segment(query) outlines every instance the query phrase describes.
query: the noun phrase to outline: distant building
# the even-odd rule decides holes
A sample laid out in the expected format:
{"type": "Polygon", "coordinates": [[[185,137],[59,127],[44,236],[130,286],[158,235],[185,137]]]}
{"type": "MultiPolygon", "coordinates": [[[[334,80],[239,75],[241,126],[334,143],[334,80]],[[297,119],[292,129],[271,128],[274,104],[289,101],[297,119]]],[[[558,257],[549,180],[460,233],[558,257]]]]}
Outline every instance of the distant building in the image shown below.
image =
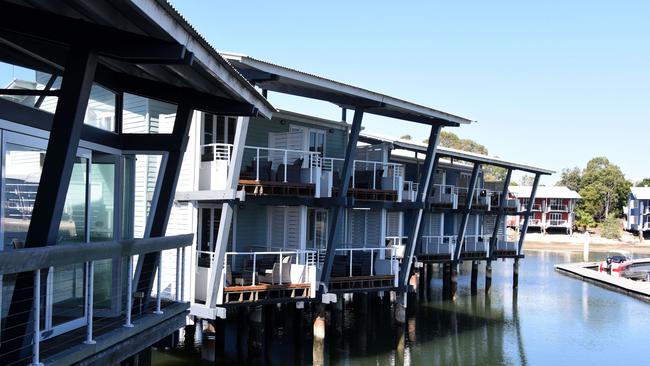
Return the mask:
{"type": "MultiPolygon", "coordinates": [[[[571,234],[573,228],[575,217],[575,208],[577,201],[582,198],[578,193],[564,186],[540,186],[537,190],[532,208],[532,216],[529,223],[529,228],[538,228],[541,232],[546,233],[548,229],[555,230],[565,230],[567,234],[571,234]]],[[[519,211],[525,211],[531,196],[532,186],[511,186],[509,189],[511,194],[515,196],[519,202],[519,211]]],[[[508,219],[508,226],[520,228],[523,222],[520,216],[510,216],[508,219]]]]}
{"type": "Polygon", "coordinates": [[[650,187],[632,187],[627,200],[627,204],[624,208],[624,213],[626,216],[625,229],[629,231],[646,231],[650,230],[650,187]]]}

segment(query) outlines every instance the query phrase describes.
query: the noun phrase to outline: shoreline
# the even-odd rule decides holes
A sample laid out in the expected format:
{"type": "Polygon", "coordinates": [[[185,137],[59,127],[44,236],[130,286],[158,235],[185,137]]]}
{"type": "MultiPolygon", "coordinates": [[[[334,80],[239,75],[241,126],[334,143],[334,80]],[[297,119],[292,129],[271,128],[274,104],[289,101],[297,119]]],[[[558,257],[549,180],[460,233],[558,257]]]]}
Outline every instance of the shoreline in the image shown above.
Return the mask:
{"type": "MultiPolygon", "coordinates": [[[[584,242],[579,243],[574,241],[545,241],[525,240],[523,246],[523,251],[538,251],[569,252],[577,252],[582,253],[584,249],[584,242]]],[[[608,243],[592,242],[589,243],[589,252],[624,251],[637,254],[650,254],[650,241],[647,241],[643,243],[615,242],[606,242],[608,243]]]]}

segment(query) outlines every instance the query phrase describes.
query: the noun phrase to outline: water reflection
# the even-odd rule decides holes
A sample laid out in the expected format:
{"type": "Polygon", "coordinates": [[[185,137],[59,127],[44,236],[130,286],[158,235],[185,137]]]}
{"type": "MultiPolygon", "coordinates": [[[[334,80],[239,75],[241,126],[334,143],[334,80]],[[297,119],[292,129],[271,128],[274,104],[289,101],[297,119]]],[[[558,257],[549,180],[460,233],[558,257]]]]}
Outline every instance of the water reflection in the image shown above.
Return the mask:
{"type": "MultiPolygon", "coordinates": [[[[395,322],[388,294],[382,298],[359,295],[349,297],[344,306],[332,306],[327,315],[327,337],[323,343],[314,342],[311,336],[312,320],[315,314],[308,309],[303,312],[272,307],[264,311],[263,322],[237,321],[236,326],[237,352],[227,364],[292,365],[323,364],[328,365],[510,365],[545,364],[566,365],[602,362],[611,351],[642,361],[644,347],[639,345],[650,326],[650,319],[646,315],[650,307],[641,301],[556,273],[552,265],[557,263],[582,260],[582,252],[573,255],[531,252],[520,263],[519,290],[512,290],[512,261],[494,262],[492,290],[489,296],[484,293],[484,264],[480,268],[477,294],[472,296],[470,286],[470,262],[461,266],[458,278],[458,293],[454,300],[444,299],[439,271],[435,271],[428,290],[418,300],[411,300],[405,325],[395,322]],[[624,337],[616,337],[622,328],[626,329],[624,337]]],[[[200,353],[174,350],[154,354],[154,364],[200,364],[200,353]]],[[[590,253],[590,261],[602,258],[604,253],[590,253]]],[[[221,365],[226,359],[220,358],[214,362],[221,365]]]]}

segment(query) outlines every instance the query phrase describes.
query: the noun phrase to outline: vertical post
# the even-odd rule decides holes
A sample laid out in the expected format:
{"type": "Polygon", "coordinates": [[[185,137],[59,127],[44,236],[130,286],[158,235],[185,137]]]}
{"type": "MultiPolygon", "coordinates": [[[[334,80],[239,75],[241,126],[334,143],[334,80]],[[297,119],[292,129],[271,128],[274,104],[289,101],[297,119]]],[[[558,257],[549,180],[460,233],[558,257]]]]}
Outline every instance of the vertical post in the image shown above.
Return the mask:
{"type": "Polygon", "coordinates": [[[475,261],[472,261],[471,270],[471,281],[470,286],[472,296],[477,294],[477,289],[478,269],[478,261],[473,260],[475,261]]]}
{"type": "Polygon", "coordinates": [[[479,171],[481,167],[480,163],[475,162],[473,167],[472,174],[470,181],[468,191],[460,225],[457,240],[457,244],[454,255],[453,260],[457,260],[460,258],[460,254],[464,245],[465,240],[464,239],[467,227],[469,216],[471,212],[472,205],[478,179],[479,171]]]}
{"type": "Polygon", "coordinates": [[[436,153],[440,132],[443,127],[439,125],[431,127],[427,152],[424,163],[419,171],[420,176],[418,192],[416,201],[420,206],[417,210],[412,225],[410,234],[406,245],[403,259],[399,274],[398,286],[400,286],[405,293],[408,286],[409,275],[416,246],[422,236],[423,220],[426,208],[433,185],[434,175],[439,162],[439,158],[436,153]]]}
{"type": "Polygon", "coordinates": [[[180,301],[180,266],[181,268],[180,262],[181,258],[180,257],[180,248],[176,248],[176,275],[175,282],[176,280],[175,286],[175,290],[176,294],[175,298],[177,302],[180,301]]]}
{"type": "Polygon", "coordinates": [[[157,288],[156,305],[156,309],[153,314],[162,315],[163,313],[161,310],[161,303],[162,281],[162,271],[161,273],[162,265],[162,251],[160,251],[159,253],[158,251],[157,272],[156,270],[157,276],[157,288]]]}
{"type": "Polygon", "coordinates": [[[519,267],[519,258],[515,258],[514,260],[513,267],[513,289],[517,289],[518,287],[519,267]]]}
{"type": "Polygon", "coordinates": [[[86,344],[93,344],[97,343],[93,339],[93,319],[94,297],[94,261],[89,261],[86,266],[87,270],[87,276],[86,274],[87,282],[86,290],[87,302],[87,306],[86,313],[87,319],[86,340],[83,342],[86,344]]]}
{"type": "Polygon", "coordinates": [[[335,241],[341,228],[340,222],[344,213],[350,179],[353,175],[352,170],[356,153],[356,147],[361,127],[364,109],[358,107],[355,111],[349,137],[343,162],[342,175],[339,187],[339,196],[336,206],[332,209],[331,216],[330,229],[328,235],[327,247],[320,279],[321,286],[325,286],[329,283],[335,252],[335,241]]]}
{"type": "Polygon", "coordinates": [[[491,292],[492,278],[492,261],[488,258],[486,262],[485,275],[485,291],[487,295],[491,292]]]}
{"type": "Polygon", "coordinates": [[[288,151],[286,150],[285,149],[283,158],[284,172],[284,183],[287,183],[287,157],[288,151]]]}
{"type": "Polygon", "coordinates": [[[129,328],[133,327],[131,320],[132,315],[133,283],[133,256],[129,255],[127,265],[127,287],[126,310],[126,318],[125,322],[124,327],[129,328]]]}
{"type": "Polygon", "coordinates": [[[181,302],[185,302],[185,273],[186,249],[184,245],[181,249],[181,257],[182,255],[181,264],[181,302]]]}
{"type": "Polygon", "coordinates": [[[256,275],[256,254],[254,251],[253,255],[253,259],[252,276],[252,280],[251,282],[254,287],[256,283],[255,273],[256,275]]]}
{"type": "Polygon", "coordinates": [[[498,234],[499,228],[504,217],[505,210],[507,206],[507,198],[508,190],[512,175],[512,170],[510,167],[507,171],[506,177],[504,181],[504,185],[501,192],[499,206],[495,220],[495,226],[493,229],[492,237],[490,238],[488,254],[488,258],[491,258],[495,248],[498,241],[498,234]]]}
{"type": "MultiPolygon", "coordinates": [[[[51,245],[56,242],[59,227],[82,129],[98,58],[97,53],[83,45],[73,44],[68,52],[57,104],[53,119],[38,189],[34,203],[30,223],[25,242],[25,247],[30,248],[51,245]]],[[[4,326],[1,331],[0,364],[18,363],[19,360],[29,357],[29,345],[32,341],[28,326],[32,313],[34,299],[31,291],[24,291],[34,286],[34,277],[31,271],[17,274],[13,294],[4,326]]]]}
{"type": "Polygon", "coordinates": [[[40,360],[40,293],[41,273],[40,269],[34,270],[34,290],[33,297],[34,295],[33,310],[34,315],[33,328],[33,336],[32,359],[33,365],[37,366],[41,365],[40,360]]]}
{"type": "Polygon", "coordinates": [[[528,227],[533,205],[535,198],[541,174],[537,173],[534,180],[533,186],[531,192],[531,196],[529,200],[527,205],[526,214],[520,235],[517,250],[517,255],[521,254],[525,237],[528,227]]]}
{"type": "MultiPolygon", "coordinates": [[[[193,110],[188,103],[180,103],[177,108],[172,135],[175,143],[169,147],[169,152],[162,158],[159,175],[156,185],[156,193],[152,200],[149,212],[149,218],[144,237],[160,237],[165,235],[169,218],[174,201],[174,196],[184,154],[188,143],[193,110]]],[[[148,302],[153,286],[153,282],[156,271],[161,268],[159,264],[161,257],[160,253],[151,252],[138,257],[138,263],[134,281],[137,291],[145,294],[145,301],[148,302]]]]}

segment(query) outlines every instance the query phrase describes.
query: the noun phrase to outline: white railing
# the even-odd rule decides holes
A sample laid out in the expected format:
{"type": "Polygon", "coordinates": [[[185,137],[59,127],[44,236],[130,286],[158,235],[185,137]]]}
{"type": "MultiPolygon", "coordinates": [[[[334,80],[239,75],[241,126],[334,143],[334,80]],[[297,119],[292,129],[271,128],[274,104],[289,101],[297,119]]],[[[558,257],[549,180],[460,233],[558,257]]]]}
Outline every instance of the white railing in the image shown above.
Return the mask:
{"type": "Polygon", "coordinates": [[[408,238],[407,236],[386,236],[385,238],[387,247],[388,246],[396,246],[405,245],[405,243],[408,238]]]}
{"type": "MultiPolygon", "coordinates": [[[[395,246],[391,247],[362,247],[356,248],[352,247],[340,248],[335,249],[337,254],[343,253],[348,259],[347,272],[349,277],[353,277],[354,256],[358,257],[362,253],[370,253],[370,264],[369,273],[361,273],[360,276],[390,275],[394,275],[398,274],[399,254],[400,247],[395,246]],[[387,274],[378,274],[375,261],[377,260],[387,261],[390,268],[388,269],[387,274]]],[[[387,269],[382,267],[380,271],[381,272],[387,269]]]]}
{"type": "Polygon", "coordinates": [[[205,156],[207,150],[211,151],[212,161],[227,161],[228,166],[230,166],[234,145],[225,143],[213,143],[211,144],[206,144],[200,146],[205,156]]]}
{"type": "Polygon", "coordinates": [[[453,254],[455,250],[457,240],[457,236],[448,235],[446,236],[422,236],[421,254],[453,254]]]}
{"type": "Polygon", "coordinates": [[[413,202],[416,200],[419,188],[419,183],[417,183],[410,181],[404,181],[403,187],[402,200],[405,201],[409,201],[413,202]]]}
{"type": "Polygon", "coordinates": [[[546,222],[546,226],[548,227],[557,226],[567,226],[568,222],[567,220],[547,220],[546,222]]]}
{"type": "MultiPolygon", "coordinates": [[[[490,191],[485,189],[480,189],[478,188],[474,190],[474,194],[472,200],[472,205],[477,206],[482,205],[489,206],[490,200],[490,191]]],[[[459,205],[465,206],[466,202],[466,198],[469,193],[469,187],[454,187],[455,192],[459,198],[458,199],[459,205]]]]}
{"type": "MultiPolygon", "coordinates": [[[[507,234],[497,234],[497,240],[495,244],[495,250],[504,251],[511,251],[516,250],[517,243],[513,241],[508,241],[507,234]]],[[[491,234],[487,234],[482,236],[484,242],[486,242],[489,246],[492,236],[491,234]]]]}
{"type": "MultiPolygon", "coordinates": [[[[362,172],[372,172],[371,182],[367,182],[368,186],[364,187],[357,187],[358,184],[356,174],[352,174],[351,178],[352,182],[352,188],[362,188],[381,189],[381,182],[377,178],[384,180],[387,178],[391,183],[393,189],[397,190],[399,187],[400,178],[402,178],[404,169],[402,164],[386,162],[362,160],[354,160],[352,169],[353,173],[362,172]],[[379,178],[377,173],[379,170],[383,170],[382,174],[379,178]]],[[[322,171],[333,171],[337,169],[334,166],[345,160],[341,158],[336,158],[326,157],[322,159],[322,171]]]]}
{"type": "Polygon", "coordinates": [[[470,236],[466,236],[464,240],[464,244],[462,250],[464,252],[487,252],[489,245],[489,237],[483,236],[474,235],[470,236]]]}
{"type": "Polygon", "coordinates": [[[259,268],[259,262],[261,257],[276,257],[279,259],[273,262],[273,269],[266,269],[265,275],[269,275],[271,284],[295,283],[292,278],[291,265],[300,265],[301,267],[297,277],[304,279],[299,283],[310,283],[316,279],[310,277],[309,266],[315,266],[317,259],[317,251],[313,250],[285,250],[283,251],[241,252],[226,252],[224,260],[223,277],[222,286],[227,287],[229,279],[232,275],[233,268],[238,269],[235,265],[236,258],[247,258],[252,260],[250,270],[244,265],[241,272],[242,276],[250,273],[251,277],[250,284],[243,276],[241,285],[249,285],[254,286],[259,283],[261,279],[257,275],[259,268]],[[289,274],[285,277],[287,265],[289,268],[289,274]],[[284,262],[289,258],[289,262],[284,262]]]}
{"type": "Polygon", "coordinates": [[[542,220],[540,219],[529,219],[529,226],[541,226],[542,222],[542,220]]]}
{"type": "Polygon", "coordinates": [[[431,199],[434,204],[443,204],[452,205],[453,208],[457,208],[458,200],[458,195],[455,190],[453,185],[434,184],[431,199]]]}
{"type": "Polygon", "coordinates": [[[568,212],[568,205],[560,204],[551,204],[547,206],[547,211],[559,211],[568,212]]]}
{"type": "MultiPolygon", "coordinates": [[[[304,150],[285,149],[251,146],[245,146],[245,152],[253,152],[252,166],[248,166],[254,171],[247,173],[253,173],[254,181],[266,180],[273,181],[278,180],[273,178],[273,162],[282,161],[275,170],[277,178],[278,169],[282,166],[282,182],[287,183],[288,181],[289,164],[293,164],[298,159],[302,159],[302,164],[297,168],[301,170],[306,160],[309,171],[309,183],[315,183],[317,179],[320,179],[313,168],[320,168],[322,165],[322,159],[319,152],[308,151],[304,150]],[[267,170],[266,166],[259,166],[263,163],[270,163],[267,170]]],[[[245,170],[244,164],[242,164],[245,170]]]]}

